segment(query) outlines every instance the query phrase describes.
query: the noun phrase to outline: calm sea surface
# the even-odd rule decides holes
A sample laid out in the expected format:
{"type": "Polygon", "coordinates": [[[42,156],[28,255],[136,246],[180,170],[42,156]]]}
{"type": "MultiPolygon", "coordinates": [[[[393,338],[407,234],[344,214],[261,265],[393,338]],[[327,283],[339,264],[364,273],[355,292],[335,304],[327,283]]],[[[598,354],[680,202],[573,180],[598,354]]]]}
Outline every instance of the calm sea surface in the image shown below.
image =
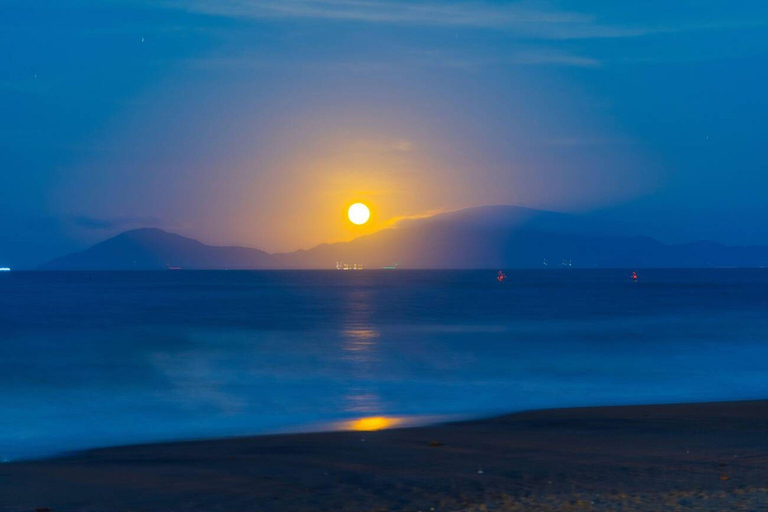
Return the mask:
{"type": "Polygon", "coordinates": [[[509,271],[507,281],[498,284],[495,271],[387,271],[179,272],[0,273],[0,461],[88,447],[160,440],[315,429],[367,417],[428,418],[471,416],[542,407],[757,398],[768,398],[768,270],[724,270],[646,270],[632,283],[628,271],[602,270],[509,271]]]}

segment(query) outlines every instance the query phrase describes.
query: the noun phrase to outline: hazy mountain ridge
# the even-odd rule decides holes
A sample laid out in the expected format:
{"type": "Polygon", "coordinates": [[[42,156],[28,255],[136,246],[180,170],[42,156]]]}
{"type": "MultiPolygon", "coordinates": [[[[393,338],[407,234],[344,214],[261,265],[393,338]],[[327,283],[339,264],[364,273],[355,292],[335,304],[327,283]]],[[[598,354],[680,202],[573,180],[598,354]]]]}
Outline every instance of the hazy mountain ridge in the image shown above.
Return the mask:
{"type": "Polygon", "coordinates": [[[263,268],[269,266],[273,256],[261,250],[241,247],[219,247],[207,245],[193,239],[154,228],[143,228],[125,232],[99,243],[84,251],[67,255],[44,264],[41,268],[47,270],[142,270],[174,267],[206,269],[211,268],[263,268]]]}
{"type": "Polygon", "coordinates": [[[360,264],[370,269],[398,262],[399,268],[536,268],[569,266],[586,268],[603,267],[659,267],[768,266],[768,246],[730,247],[712,242],[700,242],[678,245],[667,245],[647,236],[630,236],[612,232],[607,225],[584,217],[511,206],[488,206],[457,211],[401,223],[398,227],[387,229],[346,242],[319,245],[314,248],[287,253],[270,254],[260,250],[241,247],[219,247],[206,245],[196,240],[156,229],[142,229],[125,232],[83,251],[55,259],[40,268],[48,270],[144,270],[177,267],[188,269],[224,269],[335,268],[337,261],[360,264]]]}

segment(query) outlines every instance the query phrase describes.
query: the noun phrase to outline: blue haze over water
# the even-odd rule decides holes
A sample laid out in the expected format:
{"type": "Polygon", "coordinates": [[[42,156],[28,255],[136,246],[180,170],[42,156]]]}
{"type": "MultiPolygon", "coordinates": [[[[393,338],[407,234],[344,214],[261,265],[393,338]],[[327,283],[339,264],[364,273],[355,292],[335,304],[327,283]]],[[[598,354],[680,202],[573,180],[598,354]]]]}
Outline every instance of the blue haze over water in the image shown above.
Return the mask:
{"type": "Polygon", "coordinates": [[[125,443],[313,429],[333,422],[371,416],[471,416],[544,407],[768,398],[768,270],[645,270],[634,284],[625,270],[510,271],[506,281],[498,284],[495,271],[339,271],[73,272],[3,273],[0,277],[0,460],[45,455],[68,450],[125,443]]]}

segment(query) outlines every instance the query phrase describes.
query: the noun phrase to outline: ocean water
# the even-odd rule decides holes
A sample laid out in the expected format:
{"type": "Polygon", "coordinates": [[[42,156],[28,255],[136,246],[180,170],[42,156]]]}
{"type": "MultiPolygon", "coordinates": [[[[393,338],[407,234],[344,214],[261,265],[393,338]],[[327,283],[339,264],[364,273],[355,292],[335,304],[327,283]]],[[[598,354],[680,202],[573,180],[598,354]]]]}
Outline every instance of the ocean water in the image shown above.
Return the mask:
{"type": "Polygon", "coordinates": [[[89,447],[152,441],[320,429],[364,418],[387,418],[418,421],[474,416],[545,407],[768,398],[768,270],[644,270],[633,283],[627,270],[565,270],[507,271],[508,280],[498,283],[495,271],[254,271],[76,272],[0,273],[0,460],[40,456],[89,447]]]}

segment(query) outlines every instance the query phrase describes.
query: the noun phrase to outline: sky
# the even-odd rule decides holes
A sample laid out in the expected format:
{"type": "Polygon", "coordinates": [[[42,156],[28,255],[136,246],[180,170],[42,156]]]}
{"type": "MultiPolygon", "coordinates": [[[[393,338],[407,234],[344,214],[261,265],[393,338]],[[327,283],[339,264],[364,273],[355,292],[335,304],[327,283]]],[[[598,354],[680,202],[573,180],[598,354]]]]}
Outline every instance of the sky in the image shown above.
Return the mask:
{"type": "Polygon", "coordinates": [[[497,1],[301,0],[4,0],[0,5],[0,236],[0,266],[30,267],[134,227],[158,227],[219,245],[243,245],[271,251],[287,251],[351,238],[396,224],[399,219],[488,204],[509,204],[607,217],[636,226],[638,231],[670,243],[707,239],[729,244],[768,244],[768,3],[755,0],[736,2],[497,1]],[[372,221],[360,228],[345,221],[346,207],[359,200],[371,206],[372,221]]]}

